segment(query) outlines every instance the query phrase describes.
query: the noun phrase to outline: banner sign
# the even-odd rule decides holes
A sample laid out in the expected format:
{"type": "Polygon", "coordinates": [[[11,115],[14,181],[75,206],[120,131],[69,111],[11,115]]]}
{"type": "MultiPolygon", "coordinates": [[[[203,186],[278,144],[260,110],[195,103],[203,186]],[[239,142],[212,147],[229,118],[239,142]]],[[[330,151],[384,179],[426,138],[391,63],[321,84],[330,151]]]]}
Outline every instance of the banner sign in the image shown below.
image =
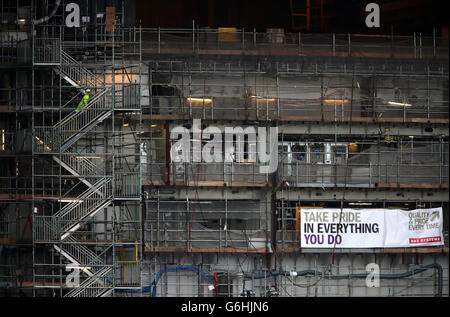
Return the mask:
{"type": "Polygon", "coordinates": [[[436,246],[444,244],[442,232],[443,222],[442,207],[436,208],[411,210],[391,209],[341,209],[319,208],[299,208],[300,218],[301,248],[346,248],[373,248],[406,247],[436,246]]]}

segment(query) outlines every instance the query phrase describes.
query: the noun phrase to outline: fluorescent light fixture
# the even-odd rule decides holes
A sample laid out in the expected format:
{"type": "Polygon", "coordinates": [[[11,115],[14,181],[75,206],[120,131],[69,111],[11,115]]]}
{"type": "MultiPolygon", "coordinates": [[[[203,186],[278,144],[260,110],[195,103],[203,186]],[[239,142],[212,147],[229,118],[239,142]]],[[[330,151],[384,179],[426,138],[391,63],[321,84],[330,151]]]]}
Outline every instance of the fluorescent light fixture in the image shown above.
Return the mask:
{"type": "Polygon", "coordinates": [[[212,99],[208,98],[187,98],[187,101],[190,102],[200,102],[211,103],[212,101],[212,99]]]}
{"type": "Polygon", "coordinates": [[[1,150],[5,150],[6,138],[5,131],[4,129],[0,130],[2,131],[2,139],[1,146],[1,150]]]}
{"type": "Polygon", "coordinates": [[[366,206],[372,205],[372,203],[364,202],[352,202],[354,203],[349,203],[349,205],[368,205],[366,206]]]}
{"type": "Polygon", "coordinates": [[[405,103],[401,103],[389,101],[388,104],[392,106],[399,106],[406,107],[410,107],[413,105],[405,103]]]}
{"type": "Polygon", "coordinates": [[[79,202],[83,202],[83,200],[79,199],[58,199],[58,202],[69,203],[79,202]]]}
{"type": "Polygon", "coordinates": [[[86,272],[90,269],[92,268],[90,267],[83,267],[76,264],[70,265],[70,264],[65,267],[68,269],[75,269],[84,270],[82,271],[86,272]]]}
{"type": "Polygon", "coordinates": [[[276,101],[276,98],[264,97],[252,95],[252,96],[249,97],[254,98],[255,98],[259,100],[266,101],[276,101]]]}
{"type": "Polygon", "coordinates": [[[344,103],[348,103],[350,101],[347,99],[324,99],[323,102],[327,104],[332,104],[336,103],[337,104],[342,103],[340,104],[344,103]]]}

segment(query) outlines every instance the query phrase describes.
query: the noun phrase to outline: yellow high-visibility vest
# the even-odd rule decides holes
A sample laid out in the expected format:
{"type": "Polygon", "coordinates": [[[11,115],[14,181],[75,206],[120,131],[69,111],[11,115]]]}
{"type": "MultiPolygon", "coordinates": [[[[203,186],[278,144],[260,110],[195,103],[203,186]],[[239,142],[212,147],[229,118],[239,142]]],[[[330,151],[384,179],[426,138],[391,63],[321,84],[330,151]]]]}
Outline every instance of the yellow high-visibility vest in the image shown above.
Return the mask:
{"type": "Polygon", "coordinates": [[[86,110],[84,108],[86,107],[88,103],[90,98],[89,94],[85,94],[80,102],[77,107],[76,112],[78,112],[82,110],[86,110]]]}

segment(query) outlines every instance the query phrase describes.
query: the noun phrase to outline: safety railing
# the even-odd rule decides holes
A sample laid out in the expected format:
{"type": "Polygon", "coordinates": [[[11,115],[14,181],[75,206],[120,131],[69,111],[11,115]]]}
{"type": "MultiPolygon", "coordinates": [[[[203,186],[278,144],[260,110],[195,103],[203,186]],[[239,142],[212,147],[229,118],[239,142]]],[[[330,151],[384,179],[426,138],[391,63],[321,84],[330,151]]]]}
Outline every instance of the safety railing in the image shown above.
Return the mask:
{"type": "Polygon", "coordinates": [[[86,289],[93,288],[87,286],[96,284],[95,285],[103,288],[103,287],[112,281],[111,276],[109,276],[107,280],[102,279],[111,271],[112,267],[105,264],[106,259],[105,258],[106,253],[110,247],[106,248],[98,255],[89,249],[80,244],[76,239],[70,237],[64,240],[64,244],[54,245],[55,249],[72,262],[78,266],[79,273],[83,272],[89,276],[79,285],[74,285],[75,289],[69,292],[71,294],[77,294],[75,293],[86,291],[86,289]]]}
{"type": "Polygon", "coordinates": [[[240,53],[247,52],[259,52],[266,55],[275,54],[281,54],[323,56],[342,56],[400,58],[448,58],[448,40],[436,36],[434,32],[432,36],[424,36],[420,33],[415,33],[408,35],[384,35],[354,34],[318,34],[283,32],[259,32],[255,30],[249,30],[234,28],[220,29],[200,28],[194,27],[190,29],[144,28],[139,30],[141,34],[144,52],[158,53],[162,54],[173,53],[177,54],[198,53],[224,54],[236,51],[240,53]]]}
{"type": "Polygon", "coordinates": [[[33,141],[34,143],[34,150],[37,152],[52,152],[57,150],[59,143],[59,134],[57,130],[52,126],[41,126],[34,128],[34,134],[35,136],[33,141]]]}
{"type": "Polygon", "coordinates": [[[59,128],[59,133],[61,137],[61,144],[63,144],[76,135],[78,135],[85,133],[87,132],[83,131],[112,109],[112,101],[109,94],[110,90],[108,89],[101,92],[95,96],[93,100],[89,102],[87,106],[78,112],[74,112],[59,123],[55,127],[59,128]]]}
{"type": "Polygon", "coordinates": [[[33,59],[32,61],[34,65],[59,65],[61,62],[61,46],[60,39],[54,38],[35,38],[33,41],[33,59]]]}
{"type": "Polygon", "coordinates": [[[260,173],[261,164],[251,163],[252,162],[244,163],[228,162],[220,163],[181,163],[172,162],[170,165],[171,172],[170,180],[173,184],[194,185],[199,182],[207,182],[226,183],[230,186],[237,185],[240,183],[247,184],[263,185],[269,182],[269,175],[265,173],[260,173]]]}
{"type": "Polygon", "coordinates": [[[350,187],[365,187],[372,188],[384,184],[388,184],[392,183],[397,184],[415,184],[419,186],[425,184],[440,185],[449,184],[448,171],[448,164],[402,164],[398,163],[360,164],[328,164],[304,164],[297,162],[293,163],[280,163],[278,173],[280,182],[287,182],[289,186],[300,187],[350,187]]]}
{"type": "Polygon", "coordinates": [[[0,238],[9,238],[9,236],[11,229],[10,230],[11,225],[13,222],[6,216],[7,217],[2,217],[0,220],[0,238]]]}
{"type": "Polygon", "coordinates": [[[115,284],[116,287],[133,287],[140,286],[140,262],[134,261],[117,261],[115,269],[116,273],[115,284]]]}
{"type": "MultiPolygon", "coordinates": [[[[167,213],[159,215],[167,220],[162,223],[158,224],[154,216],[147,220],[147,229],[145,233],[145,241],[151,247],[217,247],[245,249],[252,251],[260,250],[267,246],[265,238],[267,233],[263,228],[257,229],[250,229],[243,227],[240,229],[228,229],[226,225],[230,226],[231,221],[223,219],[215,219],[215,228],[207,227],[214,222],[205,219],[207,214],[202,210],[202,219],[195,218],[193,221],[187,221],[181,218],[189,215],[186,213],[177,217],[172,214],[167,213]]],[[[243,219],[242,223],[246,223],[243,219]]]]}
{"type": "MultiPolygon", "coordinates": [[[[187,248],[196,247],[200,248],[204,247],[215,248],[229,248],[247,250],[250,252],[259,251],[267,246],[265,242],[265,229],[255,230],[241,230],[219,229],[213,230],[204,228],[196,223],[200,221],[195,221],[191,224],[186,222],[178,224],[185,227],[190,226],[198,229],[194,229],[162,228],[157,230],[153,229],[148,232],[146,236],[146,242],[151,247],[172,247],[187,248]]],[[[226,222],[223,220],[222,225],[226,222]]]]}
{"type": "MultiPolygon", "coordinates": [[[[344,163],[307,163],[302,161],[294,160],[288,163],[282,154],[278,159],[278,166],[274,174],[279,183],[288,182],[288,186],[324,187],[341,187],[345,186],[373,188],[382,184],[428,184],[436,186],[449,184],[449,175],[448,152],[434,153],[432,158],[431,153],[409,152],[403,151],[403,160],[396,159],[387,161],[377,162],[377,152],[353,154],[356,159],[367,163],[344,163]]],[[[263,185],[271,181],[271,175],[260,172],[261,163],[195,163],[171,162],[168,169],[166,163],[147,163],[142,165],[142,183],[160,185],[168,182],[172,184],[192,186],[198,185],[207,186],[220,186],[227,182],[230,186],[247,185],[263,185]]],[[[380,155],[400,156],[400,151],[392,152],[380,153],[380,155]]],[[[301,156],[306,162],[305,153],[293,153],[301,156]]],[[[315,153],[315,155],[325,155],[322,153],[315,153]]]]}
{"type": "Polygon", "coordinates": [[[29,63],[31,60],[31,49],[29,49],[30,45],[29,46],[30,40],[23,41],[19,41],[18,38],[4,38],[3,35],[0,39],[0,63],[13,63],[17,62],[22,65],[26,61],[29,63]],[[24,49],[29,48],[26,50],[24,49]]]}
{"type": "Polygon", "coordinates": [[[77,84],[82,87],[93,88],[100,87],[104,87],[104,83],[102,79],[98,76],[94,74],[80,63],[73,58],[68,54],[61,49],[61,64],[60,69],[63,74],[67,76],[77,84]]]}
{"type": "Polygon", "coordinates": [[[115,198],[136,198],[140,197],[141,190],[141,186],[140,173],[115,173],[115,198]]]}
{"type": "Polygon", "coordinates": [[[31,177],[25,177],[7,176],[9,177],[0,176],[0,194],[6,194],[5,199],[15,200],[18,195],[31,195],[33,192],[33,182],[31,177]]]}
{"type": "Polygon", "coordinates": [[[75,171],[81,176],[98,176],[104,174],[104,171],[92,162],[86,154],[74,153],[73,152],[69,153],[66,151],[56,158],[61,160],[62,162],[66,164],[75,171]]]}
{"type": "MultiPolygon", "coordinates": [[[[449,115],[448,106],[448,101],[444,100],[421,98],[415,98],[414,101],[398,102],[380,99],[372,101],[365,97],[351,100],[347,98],[333,96],[322,100],[320,98],[314,99],[276,98],[276,96],[252,98],[235,97],[182,98],[178,96],[153,96],[150,106],[150,112],[155,115],[181,115],[190,118],[202,118],[212,120],[273,120],[277,118],[282,118],[292,120],[323,120],[333,122],[345,122],[351,120],[364,122],[369,121],[384,120],[391,118],[401,119],[405,122],[413,118],[440,119],[447,119],[449,115]],[[203,105],[202,99],[207,100],[203,105]]],[[[320,91],[316,90],[315,94],[320,95],[320,91]]],[[[291,88],[282,87],[280,88],[286,90],[291,88]]],[[[297,91],[302,89],[298,86],[297,91]]]]}
{"type": "Polygon", "coordinates": [[[147,245],[154,247],[227,247],[245,249],[253,251],[266,247],[266,234],[267,214],[260,204],[254,201],[223,201],[171,201],[159,201],[145,202],[147,211],[144,238],[147,245]]]}
{"type": "Polygon", "coordinates": [[[278,229],[276,234],[277,246],[279,248],[291,248],[289,247],[299,248],[300,246],[300,231],[294,230],[296,229],[291,229],[288,227],[285,227],[278,229]]]}
{"type": "Polygon", "coordinates": [[[110,283],[113,277],[113,268],[110,266],[106,266],[94,275],[88,278],[84,281],[77,287],[65,294],[64,297],[98,297],[103,295],[112,289],[112,285],[108,283],[110,283]]]}
{"type": "Polygon", "coordinates": [[[90,188],[81,195],[73,202],[69,203],[63,208],[57,212],[54,216],[57,217],[61,228],[61,233],[64,233],[63,237],[69,234],[70,230],[85,218],[89,216],[93,213],[107,206],[111,203],[112,191],[112,178],[105,177],[97,182],[92,188],[90,188]]]}
{"type": "Polygon", "coordinates": [[[115,84],[115,98],[114,109],[140,109],[141,88],[140,84],[134,83],[128,84],[115,84]]]}
{"type": "Polygon", "coordinates": [[[81,266],[85,266],[88,271],[94,274],[104,268],[105,262],[101,255],[98,255],[92,251],[88,248],[79,243],[79,241],[74,238],[69,236],[65,239],[63,244],[58,244],[57,247],[62,247],[59,251],[65,253],[72,258],[81,266]]]}
{"type": "Polygon", "coordinates": [[[33,242],[59,242],[60,240],[59,232],[60,232],[59,228],[59,224],[57,219],[51,216],[39,216],[35,215],[33,219],[33,242]]]}
{"type": "Polygon", "coordinates": [[[74,138],[78,138],[85,134],[92,125],[106,115],[112,110],[112,102],[110,97],[108,94],[111,89],[107,89],[96,95],[87,105],[84,109],[78,112],[73,112],[54,126],[41,126],[35,127],[35,151],[40,152],[58,152],[59,150],[65,143],[74,138]]]}

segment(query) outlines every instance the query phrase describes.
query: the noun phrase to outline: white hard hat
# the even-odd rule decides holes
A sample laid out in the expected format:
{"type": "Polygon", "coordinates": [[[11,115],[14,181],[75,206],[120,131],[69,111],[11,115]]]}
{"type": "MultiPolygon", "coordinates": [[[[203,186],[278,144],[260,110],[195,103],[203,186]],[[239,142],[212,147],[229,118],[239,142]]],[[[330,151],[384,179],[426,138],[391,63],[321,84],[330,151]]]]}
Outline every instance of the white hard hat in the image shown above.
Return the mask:
{"type": "Polygon", "coordinates": [[[90,89],[86,89],[86,92],[90,92],[90,89]]]}

